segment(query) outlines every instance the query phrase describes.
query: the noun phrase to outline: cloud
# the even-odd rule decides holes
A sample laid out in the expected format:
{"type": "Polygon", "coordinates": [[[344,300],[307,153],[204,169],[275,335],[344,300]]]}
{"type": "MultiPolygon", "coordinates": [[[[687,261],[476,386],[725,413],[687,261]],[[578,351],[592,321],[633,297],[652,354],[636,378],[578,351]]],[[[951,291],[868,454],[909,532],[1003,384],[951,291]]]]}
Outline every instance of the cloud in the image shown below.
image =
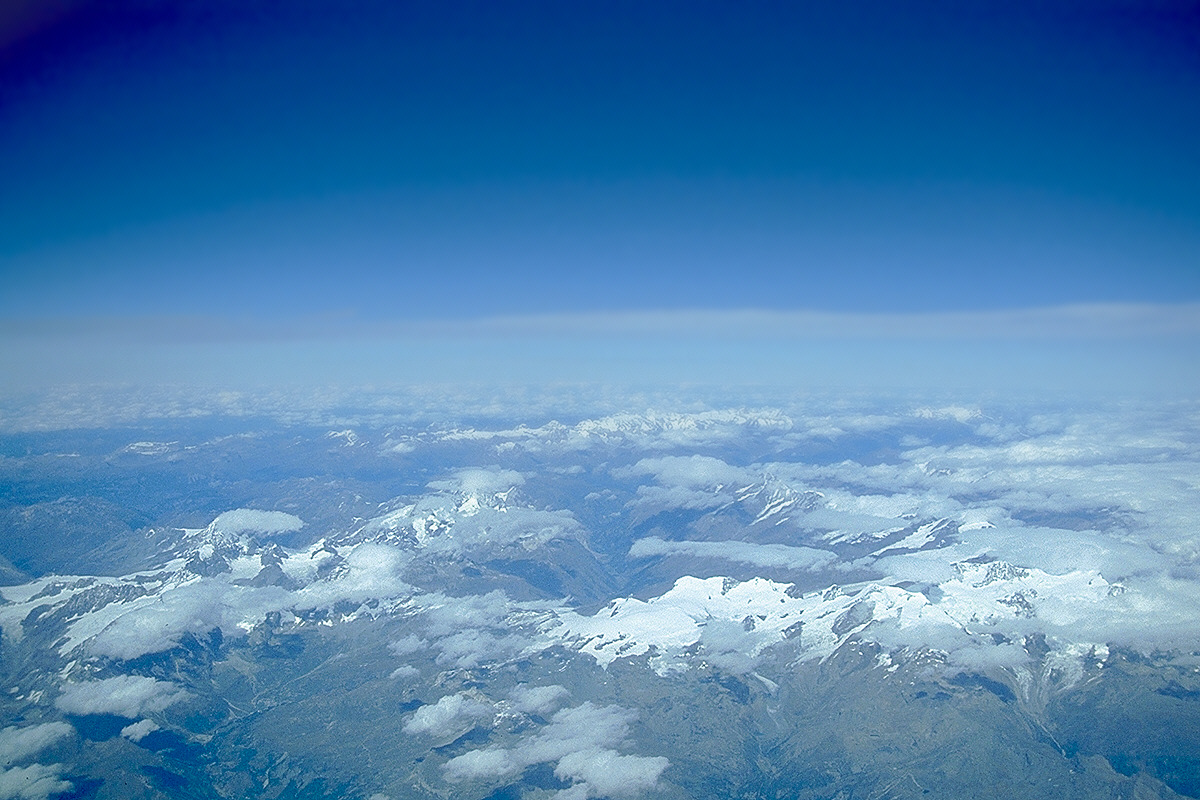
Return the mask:
{"type": "Polygon", "coordinates": [[[252,587],[233,583],[227,575],[191,580],[126,603],[111,603],[73,623],[61,652],[65,653],[85,640],[92,654],[128,660],[174,647],[185,633],[202,634],[217,628],[227,635],[236,635],[260,621],[269,612],[328,608],[343,600],[354,603],[409,596],[414,590],[399,577],[412,555],[396,547],[368,542],[343,549],[341,565],[327,576],[293,592],[277,586],[252,587]]]}
{"type": "Polygon", "coordinates": [[[496,778],[511,775],[527,765],[519,760],[512,751],[498,748],[470,751],[452,759],[445,765],[444,772],[447,779],[453,782],[496,778]]]}
{"type": "Polygon", "coordinates": [[[1015,644],[985,644],[974,641],[972,644],[950,652],[946,659],[949,666],[962,668],[970,672],[986,674],[997,669],[1013,669],[1026,665],[1030,660],[1030,656],[1023,648],[1015,644]]]}
{"type": "Polygon", "coordinates": [[[409,635],[393,642],[388,645],[388,650],[398,656],[404,656],[413,654],[427,647],[427,643],[419,637],[414,635],[409,635]]]}
{"type": "Polygon", "coordinates": [[[517,656],[539,645],[535,627],[548,613],[549,603],[519,603],[512,601],[499,589],[483,595],[448,596],[437,593],[417,597],[418,603],[425,606],[422,616],[430,647],[437,651],[436,662],[443,667],[472,668],[486,663],[495,664],[517,656]]]}
{"type": "Polygon", "coordinates": [[[230,534],[257,533],[269,536],[297,531],[303,527],[304,523],[299,517],[285,512],[241,508],[222,513],[211,522],[211,528],[230,534]]]}
{"type": "Polygon", "coordinates": [[[434,552],[457,554],[467,551],[500,548],[519,542],[524,545],[535,546],[559,538],[580,537],[583,533],[582,526],[570,511],[533,508],[512,492],[524,480],[518,472],[494,469],[459,470],[452,477],[429,484],[435,491],[412,502],[399,505],[366,522],[353,536],[369,536],[376,540],[394,541],[397,536],[412,543],[426,556],[434,552]]]}
{"type": "Polygon", "coordinates": [[[865,313],[749,310],[643,311],[553,314],[495,318],[454,324],[456,330],[490,334],[553,335],[683,336],[755,338],[828,339],[834,338],[981,339],[1028,340],[1074,338],[1110,339],[1167,336],[1194,336],[1200,334],[1200,304],[1098,304],[971,312],[865,313]]]}
{"type": "Polygon", "coordinates": [[[749,498],[744,491],[757,485],[792,493],[791,487],[779,485],[759,467],[737,467],[712,456],[692,455],[645,458],[630,466],[613,469],[611,475],[619,480],[651,475],[656,485],[640,484],[629,507],[637,511],[633,522],[639,522],[661,511],[682,509],[701,510],[719,509],[749,498]]]}
{"type": "Polygon", "coordinates": [[[495,710],[492,704],[466,694],[455,694],[442,697],[437,703],[420,707],[403,726],[403,732],[412,735],[425,734],[438,739],[460,731],[464,726],[468,728],[474,724],[474,720],[491,717],[495,710]]]}
{"type": "Polygon", "coordinates": [[[598,749],[567,753],[559,761],[554,774],[561,779],[575,781],[588,787],[586,794],[576,795],[587,797],[630,797],[654,787],[669,761],[664,757],[647,757],[621,754],[609,749],[598,749]]]}
{"type": "Polygon", "coordinates": [[[483,495],[506,491],[525,482],[525,478],[517,471],[498,468],[472,468],[457,470],[451,477],[430,482],[429,487],[438,491],[459,492],[469,495],[483,495]]]}
{"type": "Polygon", "coordinates": [[[748,630],[744,623],[739,621],[714,618],[707,621],[702,630],[699,641],[701,648],[700,655],[704,661],[722,671],[735,674],[744,674],[753,670],[760,659],[752,653],[760,649],[760,637],[755,635],[753,629],[748,630]]]}
{"type": "Polygon", "coordinates": [[[548,713],[557,703],[561,699],[567,696],[569,692],[565,687],[558,685],[532,687],[522,684],[513,689],[510,695],[514,709],[523,713],[538,714],[548,713]]]}
{"type": "Polygon", "coordinates": [[[557,762],[555,773],[559,778],[574,782],[559,797],[580,798],[605,796],[630,797],[654,787],[669,763],[666,758],[622,754],[617,749],[627,741],[630,725],[637,716],[633,711],[617,706],[597,706],[589,701],[577,707],[562,709],[555,713],[547,725],[512,748],[491,747],[468,752],[449,760],[443,768],[449,781],[486,780],[507,777],[535,764],[557,762]]]}
{"type": "Polygon", "coordinates": [[[733,466],[720,459],[708,456],[693,455],[689,456],[670,456],[642,459],[630,467],[614,469],[611,474],[618,479],[650,474],[659,485],[692,489],[709,489],[719,486],[745,486],[762,477],[744,468],[733,466]]]}
{"type": "Polygon", "coordinates": [[[159,726],[151,720],[147,719],[146,718],[122,728],[120,735],[134,742],[139,742],[149,734],[159,729],[159,726]]]}
{"type": "Polygon", "coordinates": [[[521,634],[496,633],[491,631],[471,628],[464,630],[438,640],[435,645],[440,652],[436,660],[439,665],[450,666],[460,669],[470,669],[486,663],[501,663],[523,652],[530,645],[531,640],[521,634]]]}
{"type": "Polygon", "coordinates": [[[248,587],[232,585],[223,577],[192,581],[163,591],[157,596],[125,604],[113,603],[78,622],[79,629],[71,628],[69,642],[63,649],[64,654],[76,639],[86,639],[90,653],[126,660],[173,648],[185,633],[199,634],[218,628],[228,634],[237,631],[238,623],[258,621],[269,611],[288,607],[290,594],[280,587],[248,587]]]}
{"type": "Polygon", "coordinates": [[[821,549],[773,544],[764,545],[735,541],[708,542],[694,541],[669,542],[656,537],[648,537],[634,541],[628,554],[634,558],[677,555],[725,560],[761,567],[800,570],[816,570],[830,566],[839,560],[834,553],[821,549]]]}
{"type": "MultiPolygon", "coordinates": [[[[652,451],[714,444],[755,435],[774,435],[791,429],[793,420],[777,409],[759,409],[729,408],[682,412],[662,410],[634,413],[627,410],[630,403],[641,404],[642,399],[618,396],[604,398],[603,405],[616,405],[622,410],[603,416],[589,417],[570,427],[554,420],[540,427],[519,426],[515,428],[490,430],[464,429],[440,434],[437,438],[443,441],[498,441],[497,451],[519,448],[523,451],[569,453],[603,447],[627,447],[652,451]]],[[[563,398],[558,397],[544,409],[530,410],[531,414],[560,414],[564,412],[563,398]]],[[[670,396],[662,400],[676,402],[678,397],[670,396]]],[[[600,400],[595,397],[590,405],[601,405],[600,400]]],[[[521,405],[528,406],[528,399],[521,405]]]]}
{"type": "Polygon", "coordinates": [[[46,765],[34,764],[26,767],[16,767],[6,770],[0,770],[0,800],[46,800],[50,797],[70,791],[74,788],[73,784],[60,777],[66,766],[59,764],[46,765]]]}
{"type": "Polygon", "coordinates": [[[367,542],[349,549],[344,556],[344,570],[332,574],[328,579],[316,581],[290,595],[291,607],[304,608],[324,607],[342,600],[361,602],[374,598],[386,598],[409,594],[414,590],[399,577],[402,569],[411,559],[411,554],[392,546],[367,542]]]}
{"type": "Polygon", "coordinates": [[[140,717],[147,712],[158,712],[187,697],[187,693],[174,684],[143,676],[123,675],[96,681],[66,684],[55,702],[56,707],[68,714],[113,714],[130,718],[140,717]]]}
{"type": "Polygon", "coordinates": [[[430,549],[456,553],[464,550],[487,549],[519,542],[531,548],[559,538],[577,538],[583,535],[583,527],[569,510],[545,510],[510,506],[505,510],[485,509],[475,514],[458,518],[447,535],[433,537],[425,545],[430,549]]]}
{"type": "Polygon", "coordinates": [[[75,730],[68,723],[56,721],[23,728],[7,727],[0,731],[0,767],[7,767],[21,762],[63,738],[72,734],[75,730]]]}

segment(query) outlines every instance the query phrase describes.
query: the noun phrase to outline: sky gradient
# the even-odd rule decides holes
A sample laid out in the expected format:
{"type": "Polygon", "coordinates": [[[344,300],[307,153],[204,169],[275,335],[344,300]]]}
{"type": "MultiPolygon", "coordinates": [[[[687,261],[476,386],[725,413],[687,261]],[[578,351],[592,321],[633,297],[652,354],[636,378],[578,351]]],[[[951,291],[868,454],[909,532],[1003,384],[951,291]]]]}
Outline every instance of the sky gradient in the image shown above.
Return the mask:
{"type": "Polygon", "coordinates": [[[0,59],[0,220],[6,316],[215,312],[240,316],[351,313],[375,320],[398,312],[422,318],[655,308],[749,308],[885,311],[1028,307],[1080,302],[1200,300],[1200,6],[1195,3],[857,3],[841,9],[815,3],[354,3],[122,2],[68,2],[8,12],[0,59]]]}
{"type": "Polygon", "coordinates": [[[11,353],[48,329],[75,329],[87,319],[106,335],[134,324],[147,336],[205,341],[264,328],[294,340],[296,330],[372,332],[403,325],[465,325],[496,318],[586,315],[761,311],[784,314],[843,315],[835,328],[864,315],[927,315],[1119,304],[1173,305],[1167,316],[1193,318],[1200,285],[1200,2],[754,3],[185,2],[57,0],[8,4],[0,17],[0,320],[11,353]]]}

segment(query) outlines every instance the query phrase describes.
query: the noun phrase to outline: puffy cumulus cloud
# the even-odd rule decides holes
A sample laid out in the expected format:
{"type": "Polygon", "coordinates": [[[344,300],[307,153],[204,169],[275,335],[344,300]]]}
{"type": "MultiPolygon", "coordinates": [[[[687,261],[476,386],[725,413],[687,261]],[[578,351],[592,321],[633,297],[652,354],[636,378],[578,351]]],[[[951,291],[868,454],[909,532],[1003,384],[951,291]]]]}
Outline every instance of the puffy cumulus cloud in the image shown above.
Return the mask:
{"type": "Polygon", "coordinates": [[[424,649],[428,646],[426,641],[415,635],[409,635],[388,644],[388,650],[394,654],[402,657],[416,653],[424,649]]]}
{"type": "Polygon", "coordinates": [[[65,766],[61,764],[46,765],[34,764],[24,767],[17,767],[0,771],[0,800],[43,800],[70,791],[74,788],[73,784],[61,778],[65,766]]]}
{"type": "Polygon", "coordinates": [[[556,762],[555,774],[561,779],[574,782],[558,796],[566,798],[581,798],[605,796],[628,797],[653,788],[669,764],[666,758],[621,754],[617,748],[625,744],[636,713],[618,706],[600,706],[587,702],[579,706],[562,709],[555,713],[547,725],[512,748],[491,747],[465,753],[449,760],[443,769],[449,781],[492,780],[508,777],[534,764],[556,762]]]}
{"type": "Polygon", "coordinates": [[[240,508],[222,513],[211,522],[211,527],[222,532],[235,535],[242,533],[255,533],[268,536],[298,531],[303,527],[304,523],[299,517],[285,512],[240,508]]]}
{"type": "Polygon", "coordinates": [[[82,715],[93,714],[111,714],[132,718],[136,718],[148,712],[158,712],[189,696],[186,692],[174,684],[148,677],[128,675],[123,675],[101,680],[67,684],[55,702],[56,707],[66,713],[82,715]]]}
{"type": "Polygon", "coordinates": [[[800,443],[813,439],[831,439],[850,434],[872,434],[893,428],[906,422],[903,417],[890,414],[873,413],[866,411],[845,409],[832,414],[808,414],[797,417],[795,430],[785,438],[791,442],[800,443]]]}
{"type": "Polygon", "coordinates": [[[57,721],[21,728],[11,726],[0,730],[0,767],[7,767],[21,762],[37,754],[47,747],[74,732],[72,726],[65,722],[57,721]]]}
{"type": "MultiPolygon", "coordinates": [[[[1049,634],[1067,641],[1122,644],[1138,648],[1144,652],[1177,650],[1194,651],[1200,648],[1200,631],[1196,624],[1196,609],[1200,607],[1200,583],[1193,579],[1178,579],[1167,576],[1153,576],[1128,580],[1123,592],[1108,598],[1102,606],[1066,607],[1045,627],[1049,634]]],[[[1054,603],[1057,611],[1064,602],[1060,599],[1054,603]]]]}
{"type": "MultiPolygon", "coordinates": [[[[572,427],[553,421],[535,429],[521,424],[515,428],[488,430],[465,429],[441,433],[437,438],[444,441],[481,441],[498,442],[497,451],[519,448],[528,452],[568,453],[613,446],[658,451],[681,447],[696,447],[754,436],[774,436],[792,429],[792,420],[779,409],[726,408],[684,412],[665,410],[649,410],[643,413],[623,411],[584,419],[572,427]]],[[[678,404],[678,396],[673,393],[669,396],[634,398],[624,394],[608,398],[602,405],[626,408],[644,403],[656,404],[678,404]]],[[[559,396],[541,410],[546,414],[560,414],[565,411],[563,397],[559,396]]],[[[582,413],[595,414],[597,408],[580,409],[582,413]]],[[[528,403],[522,402],[525,411],[533,411],[528,403]]]]}
{"type": "MultiPolygon", "coordinates": [[[[972,530],[962,533],[962,542],[944,548],[886,557],[874,562],[892,582],[911,581],[925,585],[938,585],[938,598],[932,608],[953,612],[973,596],[995,608],[1028,604],[1028,614],[1002,615],[990,619],[959,617],[974,630],[990,630],[1016,639],[1037,632],[1063,643],[1119,644],[1147,651],[1194,650],[1200,646],[1200,633],[1195,626],[1195,609],[1200,606],[1200,580],[1171,577],[1171,559],[1143,543],[1123,541],[1095,532],[1016,527],[972,530]],[[1000,559],[967,569],[967,559],[1000,559]],[[1013,581],[1000,576],[1014,565],[1017,569],[1013,581]],[[997,568],[996,577],[984,576],[993,565],[997,568]]],[[[951,653],[966,666],[970,659],[984,659],[980,666],[1011,666],[991,662],[1005,653],[990,645],[980,650],[977,642],[965,640],[950,627],[909,626],[895,630],[880,626],[870,634],[878,641],[895,646],[928,646],[951,653]]]]}
{"type": "Polygon", "coordinates": [[[574,797],[632,797],[655,786],[659,778],[668,765],[666,757],[647,757],[621,754],[612,750],[600,749],[568,753],[558,763],[554,773],[561,779],[576,781],[575,787],[582,785],[587,787],[586,794],[577,789],[574,797]]]}
{"type": "Polygon", "coordinates": [[[400,571],[412,556],[397,548],[381,544],[363,543],[345,551],[340,568],[294,592],[277,586],[250,586],[235,584],[227,575],[191,580],[128,603],[112,603],[77,620],[69,630],[63,654],[85,640],[90,653],[126,660],[175,647],[185,633],[202,634],[218,627],[225,635],[235,635],[261,621],[269,612],[327,608],[343,600],[359,603],[372,599],[407,597],[413,589],[400,578],[400,571]]]}
{"type": "Polygon", "coordinates": [[[468,728],[474,725],[475,720],[492,717],[494,710],[493,705],[479,698],[461,693],[442,697],[437,703],[420,707],[403,726],[403,731],[409,735],[425,734],[435,738],[440,738],[461,732],[464,727],[468,728]]]}
{"type": "Polygon", "coordinates": [[[671,456],[643,459],[631,466],[612,470],[612,474],[619,479],[650,474],[660,485],[683,487],[695,489],[729,485],[746,485],[753,482],[758,477],[752,471],[731,465],[720,459],[708,456],[693,455],[689,456],[671,456]]]}
{"type": "Polygon", "coordinates": [[[640,513],[633,518],[634,524],[639,523],[661,511],[676,509],[697,510],[702,511],[719,508],[729,502],[731,496],[714,489],[704,490],[678,486],[661,487],[657,486],[640,486],[637,491],[637,496],[629,505],[640,513]]]}
{"type": "Polygon", "coordinates": [[[429,487],[435,490],[446,492],[460,492],[467,495],[481,496],[504,492],[525,482],[524,476],[517,471],[497,467],[491,468],[478,468],[458,469],[450,477],[428,483],[429,487]]]}
{"type": "Polygon", "coordinates": [[[124,604],[114,603],[79,621],[79,630],[71,629],[71,641],[88,638],[88,650],[93,654],[128,660],[174,647],[185,633],[201,634],[218,627],[227,634],[237,631],[239,623],[254,623],[270,611],[289,607],[292,594],[279,587],[249,587],[233,585],[224,577],[191,581],[171,588],[155,596],[124,604]]]}
{"type": "MultiPolygon", "coordinates": [[[[854,493],[830,480],[830,485],[820,487],[825,499],[825,505],[808,512],[804,521],[812,526],[866,531],[877,530],[903,517],[953,517],[964,508],[960,501],[926,490],[920,491],[902,490],[889,492],[885,494],[869,492],[854,493]]],[[[773,466],[785,474],[790,471],[789,465],[773,466]]]]}
{"type": "Polygon", "coordinates": [[[1039,526],[1003,525],[992,528],[972,529],[958,533],[962,545],[959,550],[970,555],[990,554],[1023,566],[1034,566],[1054,574],[1062,574],[1080,569],[1099,571],[1111,580],[1123,580],[1132,576],[1162,574],[1170,570],[1171,559],[1143,542],[1131,541],[1124,536],[1086,530],[1078,531],[1039,526]]]}
{"type": "MultiPolygon", "coordinates": [[[[395,655],[402,658],[407,657],[426,649],[429,643],[415,635],[409,635],[388,644],[388,650],[395,655]]],[[[419,669],[412,665],[406,663],[399,666],[390,673],[389,677],[393,679],[401,679],[412,678],[419,675],[419,669]]]]}
{"type": "Polygon", "coordinates": [[[526,764],[519,760],[512,751],[504,749],[486,749],[467,752],[450,760],[445,766],[444,773],[447,779],[453,782],[496,778],[509,776],[524,768],[526,764]]]}
{"type": "Polygon", "coordinates": [[[523,713],[536,714],[545,714],[554,708],[562,698],[566,697],[569,693],[565,687],[558,685],[531,687],[523,684],[516,687],[509,695],[514,709],[523,713]]]}
{"type": "Polygon", "coordinates": [[[957,578],[958,574],[954,566],[954,562],[976,555],[967,548],[959,546],[952,546],[935,550],[914,552],[909,554],[887,556],[874,560],[873,564],[876,569],[880,570],[892,581],[897,583],[909,581],[921,584],[939,584],[957,578]]]}
{"type": "Polygon", "coordinates": [[[919,407],[912,412],[913,416],[921,419],[938,420],[951,420],[961,423],[968,423],[983,417],[983,413],[980,408],[957,405],[950,405],[938,407],[919,407]]]}
{"type": "Polygon", "coordinates": [[[987,674],[998,669],[1012,670],[1026,665],[1030,660],[1029,654],[1019,645],[1011,643],[997,645],[975,642],[948,653],[947,660],[948,666],[961,668],[969,672],[987,674]]]}
{"type": "Polygon", "coordinates": [[[539,647],[538,624],[551,615],[552,604],[536,602],[516,603],[498,589],[486,594],[455,597],[437,594],[422,596],[417,600],[426,606],[423,617],[426,627],[425,633],[432,649],[439,651],[436,660],[440,666],[468,669],[483,663],[499,663],[539,647]]]}
{"type": "Polygon", "coordinates": [[[428,633],[435,638],[447,636],[468,628],[484,629],[489,627],[504,631],[509,615],[519,607],[512,602],[503,591],[495,590],[485,594],[454,597],[437,594],[421,598],[426,605],[424,616],[428,633]]]}
{"type": "Polygon", "coordinates": [[[578,706],[562,709],[554,714],[549,724],[534,737],[522,744],[522,751],[536,763],[560,759],[569,753],[619,745],[627,739],[629,726],[636,718],[636,712],[619,706],[598,706],[589,701],[578,706]]]}
{"type": "Polygon", "coordinates": [[[148,719],[144,719],[125,727],[120,731],[120,735],[134,742],[138,742],[154,731],[158,730],[160,726],[148,719]]]}
{"type": "Polygon", "coordinates": [[[673,448],[701,446],[758,435],[774,435],[792,429],[792,420],[778,409],[725,408],[686,412],[650,410],[640,414],[623,411],[606,416],[583,420],[571,428],[551,427],[543,441],[527,443],[527,449],[535,449],[529,445],[563,450],[581,450],[602,446],[623,446],[646,450],[664,450],[673,448]]]}
{"type": "Polygon", "coordinates": [[[830,566],[837,561],[837,556],[831,552],[815,548],[770,544],[763,545],[736,541],[707,542],[693,541],[668,542],[657,537],[648,537],[634,541],[629,552],[630,556],[636,558],[677,555],[725,560],[757,566],[801,570],[815,570],[830,566]]]}
{"type": "Polygon", "coordinates": [[[706,510],[726,505],[732,500],[736,491],[762,481],[765,477],[756,470],[731,465],[720,459],[708,456],[693,455],[689,456],[671,456],[643,459],[631,466],[612,469],[612,475],[618,479],[639,478],[646,475],[651,476],[656,485],[642,485],[638,487],[635,499],[629,503],[644,518],[666,509],[683,509],[706,510]]]}
{"type": "Polygon", "coordinates": [[[491,631],[470,628],[440,639],[434,644],[440,652],[435,661],[442,666],[451,666],[461,669],[470,669],[486,663],[501,663],[521,653],[533,644],[533,640],[521,634],[499,633],[491,631]]]}
{"type": "MultiPolygon", "coordinates": [[[[842,512],[865,512],[883,517],[914,513],[918,517],[947,517],[960,523],[957,538],[967,546],[944,554],[946,561],[986,553],[1020,564],[1059,573],[1077,568],[1097,569],[1106,577],[1152,592],[1154,576],[1178,575],[1200,563],[1200,536],[1194,522],[1200,515],[1200,439],[1196,434],[1196,404],[1125,403],[1040,411],[1028,407],[1004,408],[976,417],[970,407],[922,413],[931,423],[951,422],[951,426],[927,433],[936,444],[902,445],[899,457],[886,463],[862,464],[851,461],[822,465],[769,465],[774,474],[808,483],[826,493],[826,508],[807,513],[804,524],[846,531],[864,530],[870,519],[838,518],[842,512]],[[960,417],[970,428],[955,433],[960,417]]],[[[947,568],[930,562],[902,563],[904,559],[890,559],[880,566],[891,574],[929,580],[947,568]]]]}
{"type": "Polygon", "coordinates": [[[449,533],[430,538],[423,544],[427,551],[454,554],[469,550],[479,551],[508,545],[514,543],[532,547],[560,538],[580,538],[583,534],[583,527],[569,510],[543,510],[524,507],[509,507],[504,510],[486,509],[457,519],[449,533]]]}
{"type": "Polygon", "coordinates": [[[552,605],[548,603],[518,603],[510,600],[502,591],[496,590],[483,595],[456,597],[434,594],[417,598],[424,605],[423,620],[430,647],[437,651],[436,662],[445,667],[472,668],[484,663],[498,663],[540,646],[536,626],[549,615],[552,605]]]}
{"type": "Polygon", "coordinates": [[[700,641],[704,660],[723,671],[736,674],[744,674],[753,670],[759,659],[750,654],[759,649],[760,638],[754,634],[754,629],[741,622],[714,618],[707,621],[701,632],[700,641]]]}
{"type": "Polygon", "coordinates": [[[344,569],[335,572],[326,579],[314,582],[290,595],[289,601],[296,607],[303,608],[321,607],[343,600],[361,602],[374,598],[388,598],[412,593],[412,587],[400,579],[400,571],[411,561],[411,554],[392,546],[368,542],[357,545],[344,554],[344,569]]]}

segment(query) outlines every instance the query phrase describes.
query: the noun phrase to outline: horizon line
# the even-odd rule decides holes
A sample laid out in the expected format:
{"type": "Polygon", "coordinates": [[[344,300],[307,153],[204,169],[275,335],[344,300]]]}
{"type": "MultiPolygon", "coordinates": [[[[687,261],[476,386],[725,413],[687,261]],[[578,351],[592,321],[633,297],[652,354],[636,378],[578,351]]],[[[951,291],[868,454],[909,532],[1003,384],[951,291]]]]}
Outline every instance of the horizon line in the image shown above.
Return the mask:
{"type": "Polygon", "coordinates": [[[82,337],[120,342],[155,342],[163,344],[189,344],[308,340],[467,339],[483,336],[522,338],[569,336],[581,338],[697,338],[831,340],[907,339],[1030,340],[1154,339],[1200,336],[1200,301],[1173,303],[1079,303],[994,309],[926,311],[832,311],[816,309],[711,308],[562,311],[446,319],[381,320],[343,311],[283,317],[246,318],[215,315],[114,315],[14,317],[0,318],[0,339],[12,344],[22,341],[62,341],[82,337]]]}

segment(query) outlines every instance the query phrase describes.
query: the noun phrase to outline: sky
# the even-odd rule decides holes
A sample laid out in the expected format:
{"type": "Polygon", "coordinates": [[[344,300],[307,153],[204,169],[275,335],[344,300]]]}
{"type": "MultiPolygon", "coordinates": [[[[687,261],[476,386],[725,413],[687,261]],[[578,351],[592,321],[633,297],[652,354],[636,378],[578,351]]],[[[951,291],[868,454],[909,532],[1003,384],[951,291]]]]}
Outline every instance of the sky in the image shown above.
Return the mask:
{"type": "Polygon", "coordinates": [[[89,320],[107,330],[134,322],[197,329],[375,329],[392,325],[439,325],[517,317],[760,311],[785,314],[916,315],[1122,304],[1186,306],[1200,301],[1200,5],[1193,1],[821,3],[300,2],[19,0],[0,10],[0,325],[8,337],[89,320]]]}

